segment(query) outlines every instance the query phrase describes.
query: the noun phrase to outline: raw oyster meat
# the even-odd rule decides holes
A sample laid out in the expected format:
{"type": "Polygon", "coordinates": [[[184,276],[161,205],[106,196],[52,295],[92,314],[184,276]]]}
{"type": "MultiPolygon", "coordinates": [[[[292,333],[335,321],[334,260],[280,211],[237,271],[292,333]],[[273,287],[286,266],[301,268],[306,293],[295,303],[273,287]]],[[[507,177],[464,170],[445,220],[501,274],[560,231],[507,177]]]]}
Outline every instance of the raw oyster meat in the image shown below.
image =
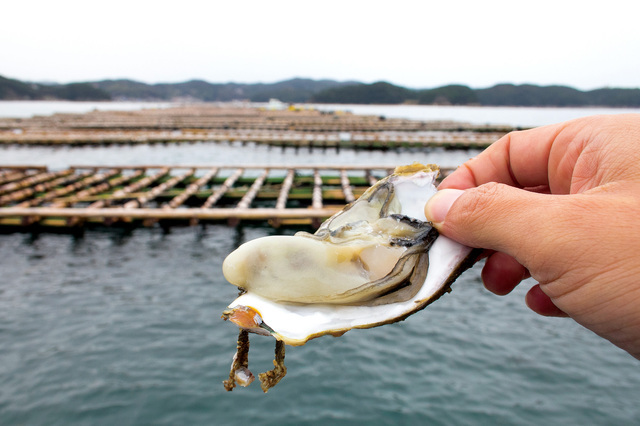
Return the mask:
{"type": "MultiPolygon", "coordinates": [[[[279,345],[276,349],[275,369],[269,372],[269,380],[260,377],[265,392],[284,376],[284,344],[301,345],[313,338],[328,334],[336,336],[355,328],[368,328],[399,321],[421,309],[442,295],[461,272],[473,263],[472,249],[438,234],[424,216],[424,205],[436,191],[434,184],[439,172],[438,166],[415,164],[409,166],[397,167],[393,174],[381,180],[369,189],[357,200],[324,222],[314,234],[299,232],[292,236],[270,236],[247,242],[229,255],[223,263],[223,272],[227,280],[241,289],[241,295],[223,312],[223,318],[232,321],[241,328],[241,336],[246,336],[247,331],[275,337],[279,345]]],[[[246,343],[239,343],[230,378],[224,385],[230,391],[236,383],[246,384],[248,337],[246,343]]]]}

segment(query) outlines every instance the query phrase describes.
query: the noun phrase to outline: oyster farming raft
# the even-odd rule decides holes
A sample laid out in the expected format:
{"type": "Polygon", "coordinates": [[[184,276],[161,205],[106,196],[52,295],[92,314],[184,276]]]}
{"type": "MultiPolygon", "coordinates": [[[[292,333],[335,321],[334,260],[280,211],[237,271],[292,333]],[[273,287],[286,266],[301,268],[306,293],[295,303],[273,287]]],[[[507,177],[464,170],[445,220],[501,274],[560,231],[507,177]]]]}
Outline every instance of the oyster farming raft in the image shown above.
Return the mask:
{"type": "MultiPolygon", "coordinates": [[[[226,221],[234,225],[242,221],[261,221],[276,226],[285,224],[318,226],[323,220],[353,201],[377,180],[391,173],[387,166],[277,165],[194,165],[190,164],[72,165],[64,169],[29,164],[21,165],[0,164],[0,226],[14,230],[38,227],[79,228],[95,225],[152,225],[195,224],[207,221],[226,221]]],[[[196,104],[135,111],[94,111],[83,114],[57,114],[27,118],[0,118],[0,145],[11,147],[45,146],[50,147],[133,145],[224,144],[249,148],[260,145],[299,150],[335,149],[378,150],[484,148],[512,129],[508,126],[478,125],[448,121],[424,121],[354,114],[338,111],[322,111],[291,106],[281,110],[232,105],[196,104]]]]}

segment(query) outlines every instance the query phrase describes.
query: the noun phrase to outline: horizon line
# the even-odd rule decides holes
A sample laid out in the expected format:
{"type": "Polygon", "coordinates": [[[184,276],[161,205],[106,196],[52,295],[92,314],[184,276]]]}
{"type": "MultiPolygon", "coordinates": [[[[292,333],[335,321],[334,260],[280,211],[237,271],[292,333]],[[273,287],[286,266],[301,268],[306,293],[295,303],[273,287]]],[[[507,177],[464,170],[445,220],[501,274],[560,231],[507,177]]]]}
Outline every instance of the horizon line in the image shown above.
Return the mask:
{"type": "Polygon", "coordinates": [[[104,81],[129,81],[148,85],[179,84],[196,81],[200,81],[210,84],[227,84],[250,85],[257,85],[261,84],[268,85],[276,84],[294,80],[327,81],[331,81],[339,83],[349,83],[370,85],[378,83],[386,83],[398,87],[414,90],[427,90],[450,86],[462,86],[467,87],[473,90],[480,90],[502,85],[523,86],[552,87],[565,87],[584,92],[602,89],[624,89],[629,90],[640,89],[640,86],[631,87],[604,85],[588,89],[581,89],[566,83],[556,83],[546,84],[527,82],[516,83],[510,82],[499,82],[483,87],[474,87],[465,83],[455,82],[447,83],[430,87],[423,87],[419,88],[411,86],[403,85],[386,80],[378,80],[371,82],[349,79],[343,80],[325,77],[321,78],[316,78],[295,76],[270,82],[259,81],[251,82],[225,81],[213,82],[204,78],[193,77],[178,81],[170,81],[150,82],[127,77],[111,78],[103,78],[88,80],[76,80],[65,82],[61,82],[53,80],[27,80],[15,77],[9,77],[0,73],[0,77],[20,81],[26,83],[32,83],[46,85],[60,85],[84,83],[94,83],[104,81]]]}

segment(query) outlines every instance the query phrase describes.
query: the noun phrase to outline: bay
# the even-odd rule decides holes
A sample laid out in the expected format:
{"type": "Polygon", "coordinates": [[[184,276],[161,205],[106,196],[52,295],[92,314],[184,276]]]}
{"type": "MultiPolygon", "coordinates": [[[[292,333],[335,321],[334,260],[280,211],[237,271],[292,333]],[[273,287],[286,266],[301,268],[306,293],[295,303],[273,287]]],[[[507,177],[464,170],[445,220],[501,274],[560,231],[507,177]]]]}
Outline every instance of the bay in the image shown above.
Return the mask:
{"type": "Polygon", "coordinates": [[[175,104],[167,102],[111,102],[51,101],[0,101],[0,118],[27,118],[37,116],[45,116],[60,113],[67,113],[78,114],[90,112],[95,110],[104,111],[133,111],[141,109],[166,108],[175,104]]]}
{"type": "MultiPolygon", "coordinates": [[[[239,424],[278,425],[320,424],[379,425],[416,424],[591,424],[638,424],[640,412],[636,397],[640,381],[637,360],[569,320],[539,317],[525,307],[524,296],[528,282],[506,297],[498,297],[487,292],[481,284],[479,265],[462,275],[448,295],[403,322],[373,329],[350,331],[340,338],[322,337],[300,347],[287,347],[287,376],[265,396],[257,384],[228,393],[222,388],[235,350],[237,327],[220,320],[220,313],[238,292],[220,276],[221,262],[238,244],[261,236],[293,232],[266,228],[213,226],[173,228],[169,233],[156,228],[127,231],[89,231],[81,236],[50,234],[12,234],[0,236],[0,424],[56,425],[239,424]]],[[[256,373],[270,369],[275,340],[261,336],[251,336],[250,368],[256,373]]]]}
{"type": "Polygon", "coordinates": [[[482,125],[504,125],[516,128],[527,128],[541,126],[593,115],[606,115],[632,113],[640,113],[640,108],[570,107],[516,107],[502,106],[498,107],[480,106],[450,106],[428,105],[313,105],[322,110],[342,110],[352,112],[356,114],[381,115],[390,118],[401,118],[419,120],[450,120],[482,125]]]}
{"type": "MultiPolygon", "coordinates": [[[[403,322],[373,329],[351,331],[339,338],[323,337],[287,351],[288,375],[265,396],[257,384],[228,393],[222,387],[235,351],[236,327],[220,320],[220,313],[238,292],[220,276],[222,259],[239,244],[257,237],[296,231],[249,226],[208,225],[182,228],[96,229],[77,235],[46,233],[8,233],[0,238],[0,424],[54,425],[241,424],[276,425],[322,424],[355,425],[544,424],[637,425],[640,420],[637,391],[640,387],[640,370],[635,359],[570,320],[539,317],[524,306],[524,295],[533,282],[529,280],[509,295],[500,298],[482,288],[479,265],[467,272],[453,285],[453,292],[403,322]]],[[[217,164],[236,163],[240,157],[249,164],[395,164],[418,161],[455,166],[478,153],[474,151],[421,150],[376,152],[345,150],[293,150],[250,145],[197,143],[174,146],[67,148],[0,148],[0,164],[38,163],[55,168],[76,164],[205,163],[217,164]]],[[[254,373],[271,369],[274,340],[253,335],[249,364],[254,373]]],[[[391,117],[398,109],[367,110],[391,117]]]]}
{"type": "MultiPolygon", "coordinates": [[[[517,127],[532,127],[545,125],[591,115],[604,114],[640,113],[640,108],[573,107],[505,107],[422,105],[363,105],[341,104],[300,104],[305,108],[314,108],[325,111],[348,111],[356,114],[377,115],[393,118],[402,118],[420,120],[451,120],[479,124],[502,125],[517,127]]],[[[181,105],[180,103],[164,102],[83,102],[61,101],[0,101],[0,117],[26,118],[36,115],[48,115],[56,113],[83,113],[95,110],[117,110],[128,111],[142,109],[164,108],[181,105]]],[[[238,106],[269,106],[266,104],[237,102],[232,104],[238,106]]]]}

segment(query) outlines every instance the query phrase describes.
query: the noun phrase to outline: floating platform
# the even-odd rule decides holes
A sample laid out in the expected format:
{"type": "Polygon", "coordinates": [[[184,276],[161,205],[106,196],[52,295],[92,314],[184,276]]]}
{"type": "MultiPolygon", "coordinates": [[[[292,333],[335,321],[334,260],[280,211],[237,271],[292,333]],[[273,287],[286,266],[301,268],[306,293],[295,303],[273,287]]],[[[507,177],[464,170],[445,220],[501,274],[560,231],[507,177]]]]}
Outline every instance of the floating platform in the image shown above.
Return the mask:
{"type": "Polygon", "coordinates": [[[506,126],[487,126],[449,121],[421,121],[337,112],[328,113],[315,110],[294,110],[272,111],[253,107],[236,108],[205,103],[181,107],[132,111],[96,111],[84,114],[56,114],[25,119],[15,118],[0,119],[0,144],[41,145],[93,145],[216,142],[236,142],[298,147],[338,147],[360,149],[378,149],[410,147],[485,148],[513,128],[506,126]]]}
{"type": "Polygon", "coordinates": [[[370,186],[394,170],[384,166],[315,166],[311,165],[291,166],[196,165],[74,166],[61,170],[50,170],[45,166],[0,166],[0,226],[15,230],[33,227],[79,227],[95,225],[117,226],[190,225],[211,222],[223,222],[234,225],[244,222],[267,223],[275,227],[286,225],[306,225],[315,226],[356,199],[370,186]]]}
{"type": "Polygon", "coordinates": [[[310,147],[357,149],[392,149],[438,147],[453,149],[484,149],[501,137],[504,133],[480,133],[465,131],[384,132],[347,132],[247,131],[209,131],[189,129],[172,131],[78,131],[29,131],[13,133],[0,131],[0,144],[38,145],[53,146],[65,145],[74,146],[126,145],[155,144],[200,143],[214,142],[223,143],[263,144],[272,146],[302,148],[310,147]]]}

